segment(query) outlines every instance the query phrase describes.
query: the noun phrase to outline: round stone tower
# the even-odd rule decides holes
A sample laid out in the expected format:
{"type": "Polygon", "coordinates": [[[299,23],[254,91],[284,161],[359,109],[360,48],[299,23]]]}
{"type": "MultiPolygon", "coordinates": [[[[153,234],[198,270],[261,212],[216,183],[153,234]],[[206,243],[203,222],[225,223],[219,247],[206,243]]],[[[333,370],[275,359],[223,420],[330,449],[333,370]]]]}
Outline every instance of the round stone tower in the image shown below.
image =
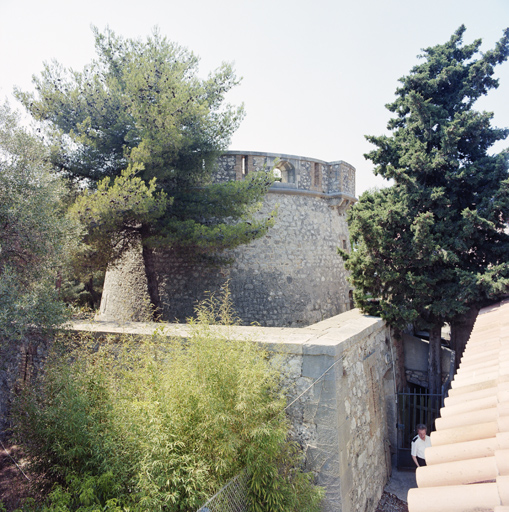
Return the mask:
{"type": "MultiPolygon", "coordinates": [[[[337,253],[337,247],[349,249],[350,245],[345,213],[355,201],[355,169],[348,163],[341,161],[330,162],[282,154],[228,151],[219,158],[215,178],[217,182],[242,179],[250,172],[274,167],[278,179],[268,191],[261,214],[271,212],[278,204],[278,213],[275,224],[264,237],[224,254],[234,262],[219,268],[189,261],[170,250],[158,253],[154,270],[158,280],[163,319],[167,321],[184,321],[193,315],[196,304],[228,283],[234,310],[244,324],[257,323],[264,326],[299,326],[308,325],[350,309],[351,291],[341,257],[337,253]]],[[[107,270],[99,318],[119,320],[140,320],[147,316],[148,290],[140,248],[134,248],[115,267],[107,270]]]]}

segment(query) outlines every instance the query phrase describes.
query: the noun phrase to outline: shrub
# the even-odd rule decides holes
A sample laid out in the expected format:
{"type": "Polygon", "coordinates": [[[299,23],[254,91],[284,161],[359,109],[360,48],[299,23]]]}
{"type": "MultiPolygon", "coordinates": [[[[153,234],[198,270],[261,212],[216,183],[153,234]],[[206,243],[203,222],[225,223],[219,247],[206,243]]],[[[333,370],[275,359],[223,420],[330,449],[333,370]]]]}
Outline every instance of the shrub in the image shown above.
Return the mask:
{"type": "Polygon", "coordinates": [[[269,363],[266,352],[254,343],[232,339],[227,326],[232,324],[230,305],[213,299],[200,309],[188,340],[170,339],[157,332],[149,339],[139,340],[125,336],[100,342],[85,336],[62,336],[55,346],[40,384],[26,391],[20,396],[16,410],[16,434],[32,459],[35,468],[55,484],[44,510],[75,510],[86,511],[109,510],[194,511],[211,495],[246,466],[251,478],[249,500],[252,511],[317,511],[322,493],[299,468],[300,452],[287,438],[288,424],[284,413],[285,399],[280,387],[280,371],[269,363]],[[218,318],[223,326],[212,326],[218,318]]]}
{"type": "Polygon", "coordinates": [[[79,226],[64,212],[68,195],[67,184],[53,172],[48,162],[49,150],[42,141],[22,125],[19,115],[6,103],[0,105],[0,337],[19,343],[29,331],[50,329],[68,320],[67,311],[55,287],[59,274],[65,270],[80,234],[79,226]]]}

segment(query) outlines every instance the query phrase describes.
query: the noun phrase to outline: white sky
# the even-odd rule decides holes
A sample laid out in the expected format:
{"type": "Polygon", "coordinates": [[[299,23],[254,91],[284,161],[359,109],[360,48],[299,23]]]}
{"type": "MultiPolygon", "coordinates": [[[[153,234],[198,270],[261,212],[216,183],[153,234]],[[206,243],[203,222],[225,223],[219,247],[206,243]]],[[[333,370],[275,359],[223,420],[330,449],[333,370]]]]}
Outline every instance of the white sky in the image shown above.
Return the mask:
{"type": "MultiPolygon", "coordinates": [[[[329,161],[345,160],[357,168],[357,195],[374,186],[381,186],[386,182],[372,174],[373,165],[362,156],[372,148],[363,135],[383,135],[390,113],[383,105],[393,100],[398,78],[409,72],[422,48],[445,42],[461,24],[466,24],[465,42],[483,38],[483,50],[492,49],[509,23],[509,0],[275,0],[115,0],[0,0],[0,98],[9,97],[15,84],[25,90],[31,89],[31,75],[40,73],[44,61],[56,60],[65,66],[80,70],[95,56],[91,24],[103,29],[108,26],[121,36],[145,38],[157,25],[162,35],[188,48],[201,57],[200,74],[204,77],[223,61],[234,62],[237,73],[244,80],[228,98],[233,104],[244,102],[247,115],[232,141],[231,149],[292,154],[329,161]]],[[[477,108],[495,112],[494,126],[509,127],[509,61],[496,68],[501,85],[478,103],[477,108]]],[[[509,145],[506,141],[496,146],[497,152],[509,145]]]]}

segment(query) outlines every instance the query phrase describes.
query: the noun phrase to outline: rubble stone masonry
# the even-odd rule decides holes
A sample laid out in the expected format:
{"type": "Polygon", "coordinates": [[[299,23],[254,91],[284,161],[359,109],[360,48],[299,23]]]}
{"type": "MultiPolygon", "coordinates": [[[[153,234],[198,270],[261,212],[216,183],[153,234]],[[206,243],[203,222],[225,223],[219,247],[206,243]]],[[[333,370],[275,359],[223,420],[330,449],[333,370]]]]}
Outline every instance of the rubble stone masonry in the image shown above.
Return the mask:
{"type": "MultiPolygon", "coordinates": [[[[394,369],[399,364],[394,358],[397,354],[390,331],[381,319],[364,315],[354,309],[313,325],[301,328],[267,328],[251,326],[226,327],[229,336],[258,343],[266,349],[281,370],[289,393],[287,411],[291,425],[291,435],[302,447],[305,453],[305,468],[315,474],[317,484],[325,487],[326,495],[322,508],[323,512],[374,512],[390,473],[390,456],[389,443],[395,443],[396,429],[396,415],[394,369]]],[[[0,428],[4,433],[8,425],[8,413],[12,392],[17,386],[26,384],[41,370],[48,348],[46,342],[13,344],[0,351],[0,428]]],[[[187,339],[189,326],[184,324],[147,323],[95,322],[76,322],[71,329],[110,335],[128,334],[138,336],[150,336],[156,331],[160,334],[187,339]]]]}
{"type": "Polygon", "coordinates": [[[395,428],[389,429],[387,425],[395,425],[396,413],[390,332],[381,320],[359,315],[358,310],[353,310],[312,326],[320,334],[312,344],[307,343],[302,346],[302,354],[298,354],[295,345],[286,364],[287,371],[293,376],[295,396],[310,388],[289,410],[294,436],[304,448],[306,453],[306,467],[317,474],[317,484],[325,486],[327,496],[323,506],[323,511],[360,512],[375,510],[390,472],[390,443],[395,441],[395,428]]]}
{"type": "MultiPolygon", "coordinates": [[[[337,247],[346,248],[350,246],[346,217],[347,208],[355,202],[355,168],[344,162],[326,162],[285,155],[228,152],[218,160],[216,182],[243,179],[250,171],[274,168],[281,181],[275,183],[267,195],[260,215],[267,215],[277,207],[276,225],[262,238],[222,255],[234,262],[220,267],[201,264],[171,250],[158,252],[156,270],[162,307],[162,319],[169,321],[183,321],[193,315],[196,304],[207,297],[207,292],[216,292],[228,281],[234,309],[244,324],[257,323],[264,326],[299,326],[312,324],[350,309],[350,287],[341,257],[337,253],[337,247]]],[[[140,248],[135,248],[118,265],[107,272],[100,311],[99,319],[139,320],[147,317],[148,294],[140,248]]]]}

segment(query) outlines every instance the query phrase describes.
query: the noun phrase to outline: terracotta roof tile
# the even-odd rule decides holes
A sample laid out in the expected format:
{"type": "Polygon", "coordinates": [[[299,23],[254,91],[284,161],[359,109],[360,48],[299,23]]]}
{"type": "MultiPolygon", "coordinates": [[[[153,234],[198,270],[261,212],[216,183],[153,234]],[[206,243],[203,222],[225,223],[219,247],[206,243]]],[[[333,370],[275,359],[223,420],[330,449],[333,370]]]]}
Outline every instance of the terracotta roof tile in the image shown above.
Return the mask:
{"type": "Polygon", "coordinates": [[[427,466],[418,468],[416,474],[418,488],[410,490],[408,496],[409,512],[509,512],[509,299],[481,310],[477,319],[449,393],[441,410],[441,417],[436,420],[436,431],[430,434],[432,446],[425,451],[427,466]]]}

